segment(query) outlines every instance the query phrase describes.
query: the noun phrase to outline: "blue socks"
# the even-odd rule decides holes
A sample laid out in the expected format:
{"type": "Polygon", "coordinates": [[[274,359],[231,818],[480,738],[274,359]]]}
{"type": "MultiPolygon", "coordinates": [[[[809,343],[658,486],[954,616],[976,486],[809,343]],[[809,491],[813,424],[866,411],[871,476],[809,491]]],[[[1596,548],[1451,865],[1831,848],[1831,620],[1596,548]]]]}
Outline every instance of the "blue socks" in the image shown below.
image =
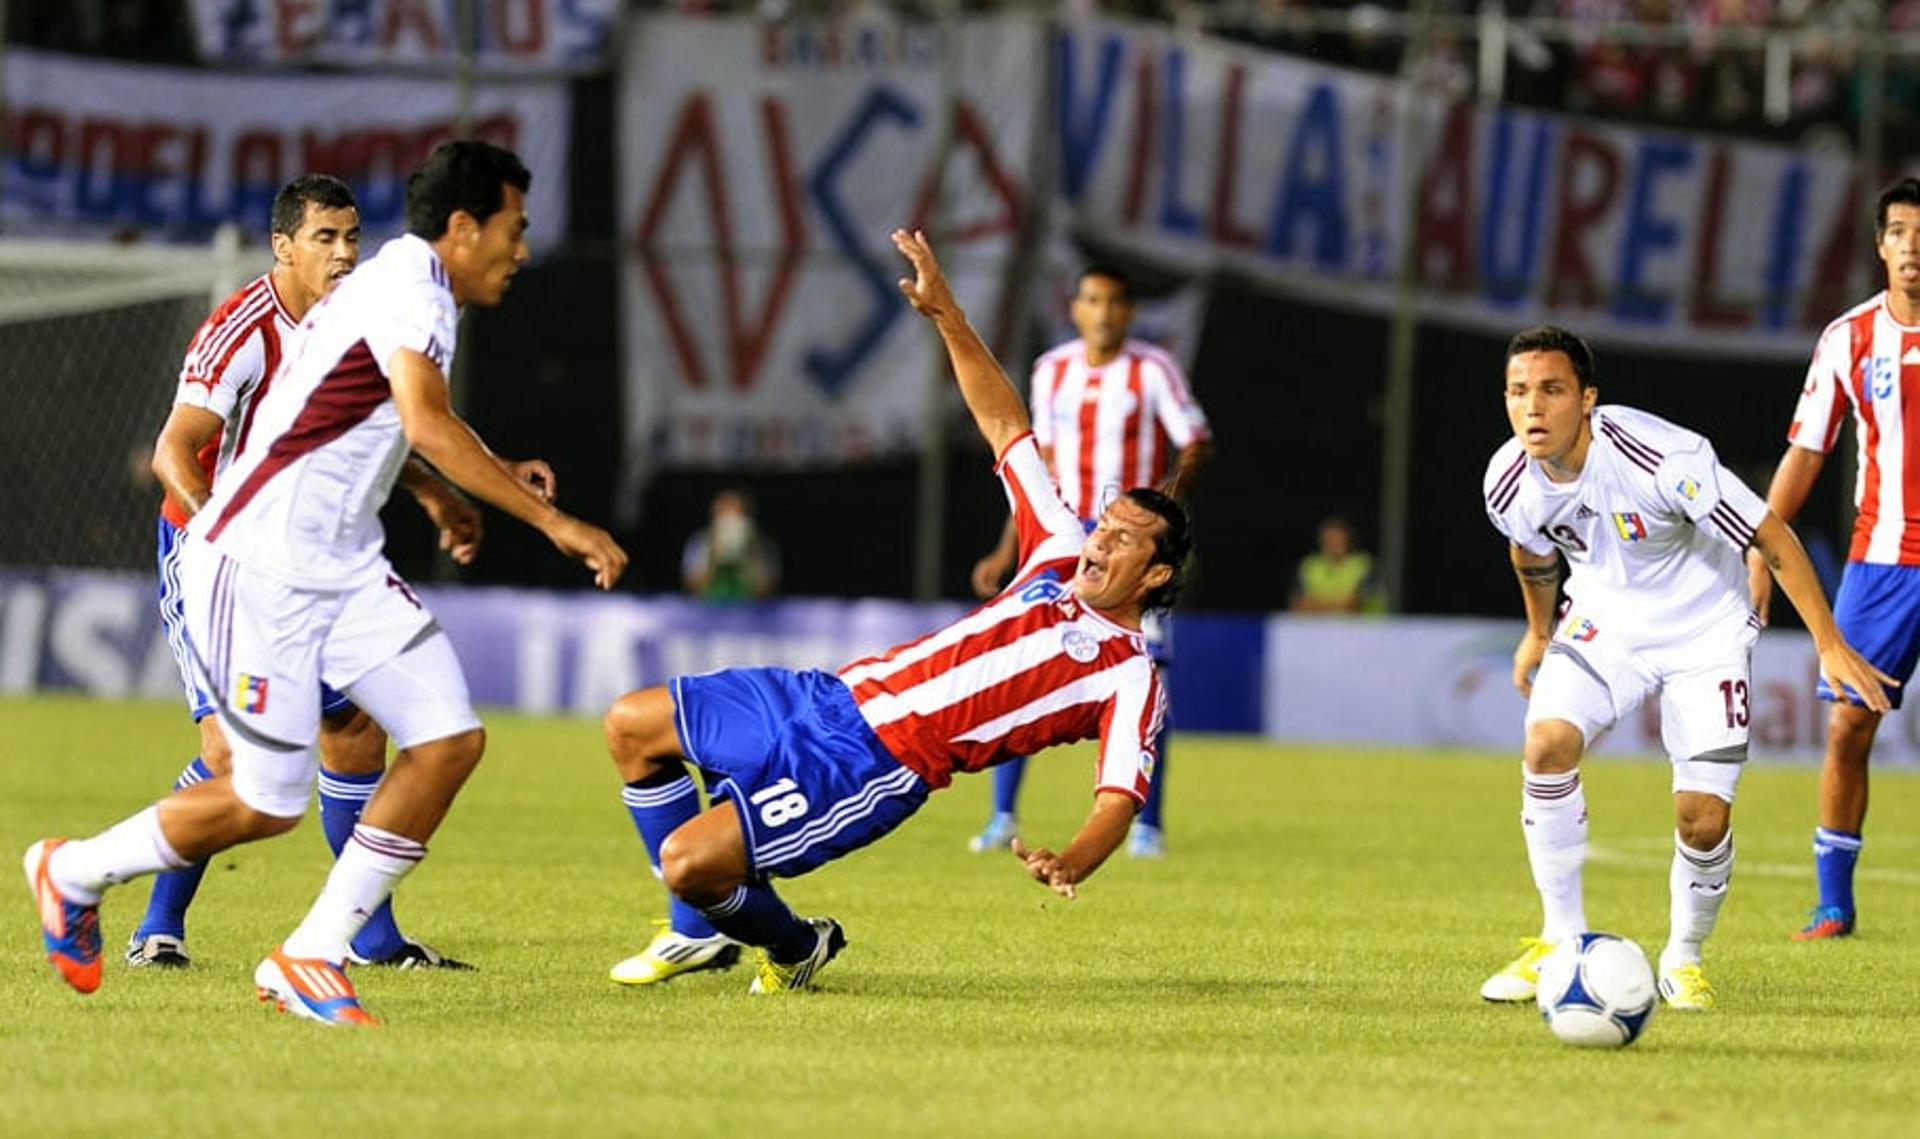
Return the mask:
{"type": "Polygon", "coordinates": [[[1853,889],[1854,871],[1863,842],[1860,833],[1816,828],[1813,847],[1815,868],[1819,891],[1819,904],[1823,907],[1836,907],[1850,918],[1856,913],[1853,889]]]}
{"type": "MultiPolygon", "coordinates": [[[[655,876],[660,877],[660,849],[667,837],[680,826],[694,818],[701,810],[699,791],[685,769],[627,783],[622,790],[622,800],[639,834],[655,876]]],[[[669,893],[670,925],[675,932],[691,938],[707,938],[715,935],[717,929],[700,910],[669,893]]]]}
{"type": "Polygon", "coordinates": [[[996,814],[1015,816],[1018,795],[1028,761],[1026,757],[1018,757],[993,767],[993,809],[996,814]]]}
{"type": "MultiPolygon", "coordinates": [[[[322,768],[318,781],[321,822],[328,845],[337,859],[352,836],[365,804],[374,792],[383,774],[379,772],[361,775],[337,773],[322,768]]],[[[352,940],[351,949],[356,956],[366,961],[379,961],[398,953],[407,942],[398,928],[389,900],[382,903],[352,940]]]]}
{"type": "MultiPolygon", "coordinates": [[[[185,915],[195,896],[208,866],[207,860],[202,860],[177,870],[167,871],[155,876],[148,907],[132,938],[135,943],[153,934],[163,934],[184,938],[185,915]]],[[[177,791],[210,778],[212,774],[201,758],[195,757],[177,778],[171,789],[177,791]]]]}
{"type": "Polygon", "coordinates": [[[797,917],[768,885],[750,885],[739,886],[731,896],[703,912],[715,928],[737,941],[766,948],[771,959],[783,965],[798,962],[811,955],[819,940],[819,934],[810,923],[797,917]]]}

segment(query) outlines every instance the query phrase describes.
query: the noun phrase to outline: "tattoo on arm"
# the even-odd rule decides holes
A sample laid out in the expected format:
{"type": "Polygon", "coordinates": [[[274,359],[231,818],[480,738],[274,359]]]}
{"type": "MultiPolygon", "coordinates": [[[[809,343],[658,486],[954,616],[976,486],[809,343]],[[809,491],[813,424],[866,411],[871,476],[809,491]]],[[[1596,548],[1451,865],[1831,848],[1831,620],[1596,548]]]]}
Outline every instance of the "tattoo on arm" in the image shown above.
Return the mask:
{"type": "Polygon", "coordinates": [[[1516,567],[1516,571],[1525,586],[1540,588],[1557,585],[1559,574],[1558,564],[1547,564],[1541,565],[1527,564],[1516,567]]]}

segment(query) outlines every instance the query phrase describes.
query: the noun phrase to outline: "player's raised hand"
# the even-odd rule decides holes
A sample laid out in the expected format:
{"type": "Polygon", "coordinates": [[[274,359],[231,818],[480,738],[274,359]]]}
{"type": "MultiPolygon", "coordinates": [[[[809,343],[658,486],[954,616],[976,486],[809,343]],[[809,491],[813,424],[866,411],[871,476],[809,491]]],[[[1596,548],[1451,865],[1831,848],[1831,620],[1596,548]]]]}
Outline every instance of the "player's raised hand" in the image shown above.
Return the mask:
{"type": "Polygon", "coordinates": [[[502,466],[518,481],[543,502],[552,503],[557,495],[557,479],[550,465],[542,459],[531,459],[518,461],[502,460],[502,466]]]}
{"type": "Polygon", "coordinates": [[[628,554],[602,529],[565,514],[547,530],[547,535],[556,547],[569,556],[584,563],[594,574],[594,584],[603,590],[612,588],[622,575],[628,561],[628,554]]]}
{"type": "Polygon", "coordinates": [[[1009,845],[1012,853],[1024,863],[1030,876],[1055,892],[1069,899],[1077,897],[1076,876],[1055,853],[1045,848],[1029,848],[1016,836],[1009,845]]]}
{"type": "Polygon", "coordinates": [[[959,313],[959,305],[923,232],[895,229],[890,236],[894,244],[916,271],[913,279],[902,278],[898,283],[902,293],[912,307],[923,315],[936,320],[959,313]]]}
{"type": "Polygon", "coordinates": [[[1886,689],[1899,686],[1900,682],[1892,678],[1863,658],[1846,642],[1842,641],[1819,653],[1821,675],[1833,692],[1840,693],[1850,688],[1870,711],[1883,714],[1892,708],[1886,689]]]}

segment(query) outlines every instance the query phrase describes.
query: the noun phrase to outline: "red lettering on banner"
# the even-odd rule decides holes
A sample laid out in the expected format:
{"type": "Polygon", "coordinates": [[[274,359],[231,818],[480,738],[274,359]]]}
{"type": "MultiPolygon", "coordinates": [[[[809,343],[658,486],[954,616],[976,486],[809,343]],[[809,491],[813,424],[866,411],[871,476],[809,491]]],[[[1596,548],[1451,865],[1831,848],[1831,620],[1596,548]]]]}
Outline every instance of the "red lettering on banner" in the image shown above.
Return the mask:
{"type": "Polygon", "coordinates": [[[1702,232],[1695,259],[1691,306],[1691,316],[1694,323],[1702,327],[1738,327],[1752,324],[1753,304],[1725,301],[1717,294],[1715,280],[1727,207],[1727,189],[1731,162],[1726,146],[1714,146],[1711,153],[1698,216],[1702,232]]]}
{"type": "Polygon", "coordinates": [[[1122,213],[1124,223],[1130,227],[1137,225],[1143,209],[1156,130],[1155,71],[1152,54],[1143,52],[1140,58],[1136,83],[1137,93],[1134,140],[1131,154],[1126,196],[1122,213]]]}
{"type": "Polygon", "coordinates": [[[325,31],[328,18],[322,0],[276,0],[273,24],[276,30],[278,51],[282,56],[295,57],[306,55],[318,45],[325,31]]]}
{"type": "Polygon", "coordinates": [[[1212,202],[1210,235],[1215,244],[1252,249],[1259,240],[1254,230],[1237,222],[1233,216],[1245,80],[1245,67],[1239,63],[1229,64],[1226,76],[1220,124],[1221,151],[1215,166],[1216,178],[1212,202]]]}
{"type": "Polygon", "coordinates": [[[389,0],[385,21],[381,34],[381,46],[388,51],[394,50],[407,28],[414,29],[423,48],[430,53],[443,51],[447,48],[431,3],[427,0],[389,0]]]}
{"type": "Polygon", "coordinates": [[[1606,140],[1578,129],[1568,131],[1558,173],[1559,203],[1546,304],[1552,308],[1565,308],[1564,299],[1571,292],[1575,307],[1590,308],[1600,299],[1599,290],[1581,244],[1588,229],[1606,215],[1618,188],[1620,157],[1606,140]],[[1588,194],[1581,194],[1581,170],[1591,171],[1597,183],[1588,194]]]}
{"type": "MultiPolygon", "coordinates": [[[[281,136],[276,132],[256,128],[239,135],[233,145],[231,168],[233,185],[278,186],[283,182],[282,172],[284,168],[281,136]]],[[[348,172],[329,166],[310,166],[306,169],[325,170],[343,175],[348,172]]]]}
{"type": "Polygon", "coordinates": [[[91,118],[81,121],[76,152],[79,193],[83,200],[93,200],[97,194],[101,202],[110,201],[114,173],[124,166],[124,137],[118,123],[91,118]]]}
{"type": "Polygon", "coordinates": [[[1853,302],[1854,285],[1851,279],[1856,245],[1859,239],[1857,216],[1860,188],[1858,175],[1848,177],[1845,190],[1836,200],[1835,211],[1813,270],[1806,293],[1806,307],[1802,314],[1801,326],[1810,329],[1820,328],[1853,302]]]}
{"type": "Polygon", "coordinates": [[[9,148],[16,157],[21,166],[27,169],[56,169],[64,164],[66,149],[66,121],[64,117],[53,112],[35,108],[22,113],[15,118],[9,148]]]}
{"type": "Polygon", "coordinates": [[[1461,291],[1467,286],[1471,264],[1471,179],[1469,163],[1473,150],[1473,116],[1471,104],[1458,102],[1451,107],[1419,188],[1416,233],[1417,264],[1422,282],[1436,284],[1449,291],[1461,291]]]}
{"type": "Polygon", "coordinates": [[[494,42],[505,54],[516,56],[534,56],[540,53],[546,41],[545,17],[548,5],[546,0],[493,0],[491,7],[491,24],[494,34],[494,42]]]}
{"type": "Polygon", "coordinates": [[[747,319],[735,254],[730,205],[710,97],[702,92],[688,97],[667,143],[667,152],[635,237],[637,253],[660,309],[688,386],[707,387],[708,379],[695,338],[655,246],[685,163],[695,161],[718,254],[733,386],[744,390],[754,383],[791,288],[804,248],[803,218],[797,198],[783,103],[769,97],[761,102],[762,123],[771,162],[772,196],[783,228],[781,253],[758,322],[747,319]]]}

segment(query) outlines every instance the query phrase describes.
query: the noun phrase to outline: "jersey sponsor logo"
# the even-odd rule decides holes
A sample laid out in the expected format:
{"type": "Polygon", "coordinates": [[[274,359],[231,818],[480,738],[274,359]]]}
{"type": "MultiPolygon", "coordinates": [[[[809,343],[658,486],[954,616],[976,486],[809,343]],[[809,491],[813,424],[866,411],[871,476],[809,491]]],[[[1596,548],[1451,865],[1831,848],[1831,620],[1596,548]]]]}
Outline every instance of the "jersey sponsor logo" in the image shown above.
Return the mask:
{"type": "Polygon", "coordinates": [[[1069,657],[1079,663],[1090,663],[1098,656],[1099,648],[1097,640],[1080,629],[1068,627],[1062,631],[1062,642],[1064,650],[1069,657]]]}
{"type": "Polygon", "coordinates": [[[1630,542],[1636,542],[1647,537],[1648,531],[1645,523],[1640,514],[1636,512],[1617,512],[1612,515],[1615,526],[1623,540],[1630,542]]]}
{"type": "Polygon", "coordinates": [[[1881,356],[1863,357],[1859,364],[1862,383],[1874,400],[1885,400],[1893,394],[1896,370],[1895,363],[1891,357],[1881,356]]]}
{"type": "Polygon", "coordinates": [[[1690,501],[1696,500],[1700,491],[1700,485],[1697,480],[1684,476],[1675,486],[1676,491],[1685,498],[1690,501]]]}
{"type": "Polygon", "coordinates": [[[1018,596],[1021,601],[1030,604],[1058,599],[1063,595],[1064,589],[1050,574],[1037,578],[1024,587],[1018,596]]]}
{"type": "Polygon", "coordinates": [[[1583,503],[1578,506],[1575,515],[1575,520],[1584,520],[1593,518],[1597,516],[1597,512],[1587,505],[1583,503]]]}
{"type": "Polygon", "coordinates": [[[1567,639],[1578,642],[1585,643],[1593,641],[1598,636],[1598,629],[1591,620],[1576,615],[1569,618],[1563,629],[1563,634],[1567,639]]]}
{"type": "Polygon", "coordinates": [[[235,688],[234,703],[240,711],[252,714],[262,714],[267,710],[269,677],[257,676],[243,672],[237,675],[235,688]]]}

